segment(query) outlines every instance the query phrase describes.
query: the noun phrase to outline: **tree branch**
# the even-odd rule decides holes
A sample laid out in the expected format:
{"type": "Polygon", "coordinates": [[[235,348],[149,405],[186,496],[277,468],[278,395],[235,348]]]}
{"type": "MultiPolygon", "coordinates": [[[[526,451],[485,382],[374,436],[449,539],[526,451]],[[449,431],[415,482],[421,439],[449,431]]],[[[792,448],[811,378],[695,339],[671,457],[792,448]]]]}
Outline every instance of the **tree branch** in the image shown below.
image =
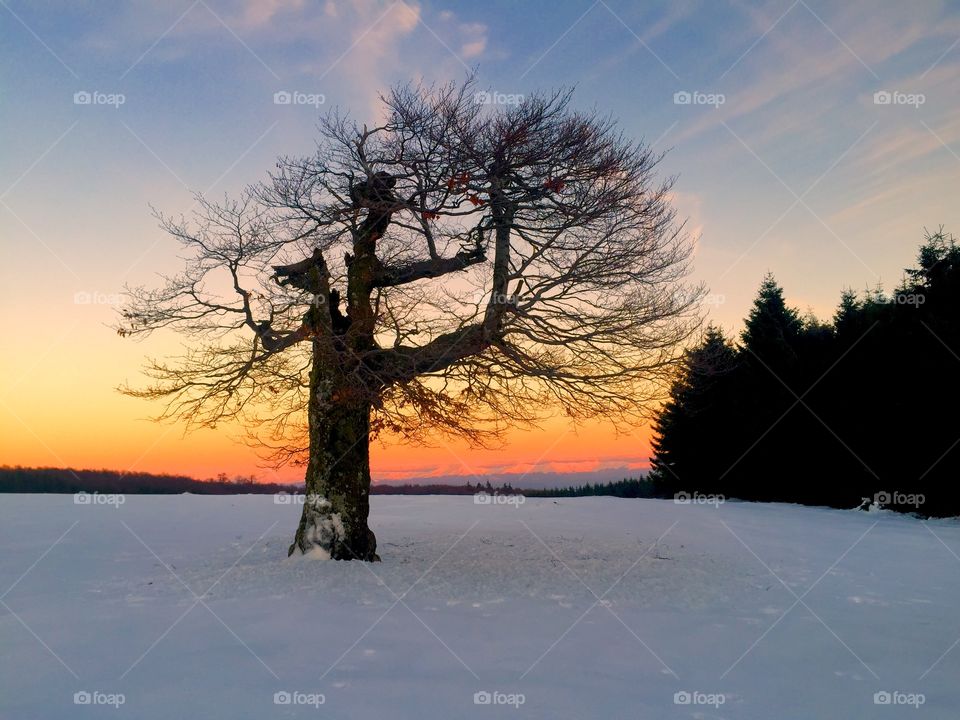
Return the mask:
{"type": "Polygon", "coordinates": [[[454,257],[438,257],[434,259],[413,262],[392,267],[383,266],[374,281],[373,287],[388,287],[401,285],[423,279],[439,277],[449,273],[462,271],[471,266],[486,261],[486,256],[484,250],[478,247],[458,252],[454,257]]]}
{"type": "Polygon", "coordinates": [[[365,358],[365,364],[384,385],[407,382],[423,374],[440,371],[465,358],[481,353],[492,344],[492,338],[486,335],[483,324],[477,323],[438,336],[425,345],[419,347],[399,346],[388,349],[377,349],[369,352],[365,358]]]}

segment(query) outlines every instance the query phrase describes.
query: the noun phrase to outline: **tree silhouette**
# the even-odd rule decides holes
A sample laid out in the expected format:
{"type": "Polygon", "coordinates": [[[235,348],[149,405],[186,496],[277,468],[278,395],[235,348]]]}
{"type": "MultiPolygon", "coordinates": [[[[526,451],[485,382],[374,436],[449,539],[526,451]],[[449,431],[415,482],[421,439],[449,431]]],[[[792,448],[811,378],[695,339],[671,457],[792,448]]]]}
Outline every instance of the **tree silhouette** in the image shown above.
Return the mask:
{"type": "Polygon", "coordinates": [[[687,352],[677,378],[672,386],[669,397],[653,426],[655,434],[653,442],[654,455],[652,467],[659,491],[669,495],[682,491],[712,492],[723,482],[726,489],[732,485],[732,479],[720,477],[734,463],[736,446],[731,443],[730,424],[736,422],[738,399],[735,392],[735,375],[739,360],[735,349],[719,327],[710,325],[697,346],[687,352]]]}
{"type": "Polygon", "coordinates": [[[656,423],[654,474],[661,491],[713,492],[746,499],[787,501],[855,507],[865,498],[899,510],[937,515],[960,514],[960,418],[955,411],[960,395],[960,248],[941,230],[926,236],[916,263],[891,297],[877,287],[860,296],[845,289],[830,326],[809,315],[802,318],[784,302],[783,293],[771,275],[766,276],[745,322],[741,345],[733,351],[715,331],[689,352],[656,423]],[[731,365],[734,370],[716,375],[698,368],[731,365]]]}
{"type": "Polygon", "coordinates": [[[701,290],[682,285],[691,246],[669,203],[670,182],[654,178],[659,158],[644,146],[624,139],[610,121],[571,110],[569,92],[536,95],[515,106],[480,105],[469,82],[440,88],[398,87],[384,98],[384,121],[370,128],[334,112],[322,120],[318,153],[308,158],[282,158],[268,181],[223,204],[199,199],[201,211],[192,222],[160,216],[163,227],[187,248],[187,268],[158,290],[134,289],[120,332],[139,335],[168,327],[182,332],[192,344],[184,357],[150,364],[154,385],[130,393],[167,402],[163,416],[205,425],[240,417],[277,462],[304,461],[308,498],[290,552],[315,553],[339,559],[376,559],[376,540],[369,528],[369,440],[380,433],[415,441],[430,432],[448,432],[483,443],[513,424],[529,423],[553,407],[574,419],[602,416],[635,420],[659,393],[679,355],[678,347],[698,326],[697,303],[701,290]]]}

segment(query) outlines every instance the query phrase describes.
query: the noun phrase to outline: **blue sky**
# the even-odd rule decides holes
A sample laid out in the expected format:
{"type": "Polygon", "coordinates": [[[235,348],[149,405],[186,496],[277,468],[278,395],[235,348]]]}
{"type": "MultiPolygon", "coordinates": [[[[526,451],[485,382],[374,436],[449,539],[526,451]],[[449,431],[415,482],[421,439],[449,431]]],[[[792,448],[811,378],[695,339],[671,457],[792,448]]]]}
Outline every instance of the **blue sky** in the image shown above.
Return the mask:
{"type": "MultiPolygon", "coordinates": [[[[189,190],[231,191],[262,177],[276,155],[310,150],[317,108],[273,105],[272,93],[283,89],[324,95],[323,109],[341,104],[360,118],[373,115],[377,90],[402,79],[454,79],[477,67],[481,85],[508,94],[576,84],[578,104],[610,112],[632,134],[669,151],[663,171],[677,175],[677,205],[701,237],[697,271],[726,302],[714,310],[719,321],[733,327],[765,270],[775,271],[796,301],[827,313],[843,285],[895,284],[925,225],[956,224],[950,189],[960,170],[960,120],[953,111],[960,79],[960,12],[944,3],[702,2],[465,3],[295,2],[31,3],[6,1],[0,12],[3,42],[2,119],[6,143],[0,166],[6,186],[31,169],[2,200],[66,262],[108,284],[156,240],[147,203],[175,211],[189,207],[189,190]],[[72,95],[83,90],[124,94],[122,107],[74,105],[72,95]],[[874,105],[878,89],[924,95],[923,105],[874,105]],[[676,105],[675,92],[723,95],[723,105],[676,105]],[[101,256],[93,268],[82,258],[96,247],[109,248],[110,265],[101,256]]],[[[24,258],[53,259],[7,209],[0,205],[0,225],[24,258]]],[[[131,279],[170,257],[167,248],[153,248],[149,262],[131,268],[131,279]]]]}
{"type": "MultiPolygon", "coordinates": [[[[631,2],[419,2],[268,0],[213,0],[115,3],[0,0],[0,131],[0,223],[4,260],[0,267],[0,300],[8,333],[38,352],[6,356],[0,369],[9,378],[57,377],[53,386],[98,406],[110,386],[135,375],[149,344],[120,344],[104,335],[113,308],[74,305],[75,292],[115,293],[125,283],[154,283],[156,273],[178,269],[175,246],[158,231],[148,205],[175,213],[190,211],[192,190],[228,194],[264,177],[278,155],[310,152],[318,113],[339,104],[360,119],[376,119],[376,93],[396,81],[458,79],[475,67],[481,87],[507,94],[576,85],[575,103],[617,117],[626,133],[667,152],[663,174],[677,176],[674,202],[699,238],[693,276],[711,286],[710,316],[731,332],[737,329],[765,272],[775,272],[792,304],[829,318],[844,287],[894,286],[914,256],[925,227],[960,228],[956,198],[960,171],[960,7],[947,2],[826,2],[822,0],[631,2]],[[280,90],[323,96],[323,105],[277,105],[272,98],[280,90]],[[97,92],[103,103],[75,104],[75,93],[97,92]],[[55,364],[67,348],[76,348],[68,370],[55,364]],[[877,93],[890,93],[888,105],[875,102],[877,93]]],[[[109,411],[135,417],[144,414],[119,405],[109,411]]]]}

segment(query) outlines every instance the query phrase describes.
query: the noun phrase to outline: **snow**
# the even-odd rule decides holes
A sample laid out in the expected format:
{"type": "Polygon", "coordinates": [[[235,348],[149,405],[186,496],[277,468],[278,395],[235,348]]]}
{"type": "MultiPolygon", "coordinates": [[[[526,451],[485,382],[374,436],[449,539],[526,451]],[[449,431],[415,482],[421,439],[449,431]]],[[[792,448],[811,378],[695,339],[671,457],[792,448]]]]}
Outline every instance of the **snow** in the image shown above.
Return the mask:
{"type": "Polygon", "coordinates": [[[346,534],[340,513],[330,512],[331,502],[326,498],[319,495],[306,496],[302,495],[288,496],[284,492],[282,500],[294,500],[300,503],[306,503],[312,511],[312,519],[305,532],[304,540],[310,548],[299,557],[317,560],[328,560],[332,557],[329,549],[344,538],[346,534]]]}
{"type": "Polygon", "coordinates": [[[124,502],[75,504],[72,496],[4,495],[0,517],[0,718],[551,718],[955,718],[959,701],[960,521],[930,521],[889,513],[727,502],[719,506],[611,498],[527,499],[523,504],[474,504],[472,497],[371,497],[380,564],[309,562],[285,558],[302,507],[265,496],[127,496],[124,502]]]}

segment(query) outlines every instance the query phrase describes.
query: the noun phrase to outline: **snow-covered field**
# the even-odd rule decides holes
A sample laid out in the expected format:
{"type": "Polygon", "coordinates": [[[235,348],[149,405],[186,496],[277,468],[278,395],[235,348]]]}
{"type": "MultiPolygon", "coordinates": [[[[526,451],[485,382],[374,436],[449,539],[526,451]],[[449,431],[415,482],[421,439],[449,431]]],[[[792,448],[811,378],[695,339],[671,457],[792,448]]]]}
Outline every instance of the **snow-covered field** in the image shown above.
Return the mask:
{"type": "Polygon", "coordinates": [[[373,497],[372,521],[384,562],[372,565],[284,559],[301,508],[263,496],[126,496],[122,505],[74,504],[73,496],[3,495],[0,503],[0,719],[39,718],[634,718],[957,718],[960,711],[960,522],[923,521],[898,515],[757,504],[679,505],[666,501],[601,498],[533,499],[517,505],[474,504],[471,497],[373,497]]]}

